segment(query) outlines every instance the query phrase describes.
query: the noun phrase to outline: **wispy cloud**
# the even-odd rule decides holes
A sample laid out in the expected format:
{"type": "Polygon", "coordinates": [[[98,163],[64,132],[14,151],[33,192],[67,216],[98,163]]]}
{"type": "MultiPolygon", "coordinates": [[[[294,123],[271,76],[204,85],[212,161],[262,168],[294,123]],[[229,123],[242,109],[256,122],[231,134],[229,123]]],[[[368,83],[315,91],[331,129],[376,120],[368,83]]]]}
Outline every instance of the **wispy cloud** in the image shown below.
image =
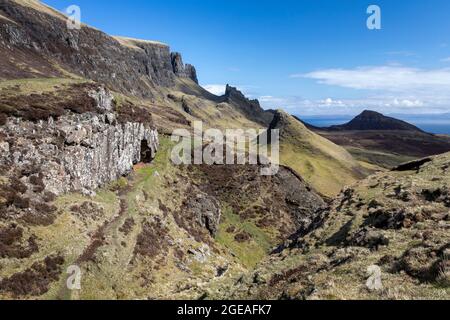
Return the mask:
{"type": "MultiPolygon", "coordinates": [[[[237,86],[243,93],[250,97],[259,99],[263,107],[267,109],[273,109],[282,108],[292,113],[308,115],[331,114],[355,114],[367,108],[385,113],[435,113],[450,112],[450,68],[430,69],[411,68],[400,65],[384,65],[382,66],[366,66],[347,69],[341,68],[318,70],[309,73],[291,74],[291,78],[311,79],[322,85],[353,89],[357,94],[358,98],[347,98],[348,91],[344,90],[341,94],[315,99],[307,99],[301,96],[286,96],[260,92],[255,86],[237,86]]],[[[216,94],[223,94],[225,85],[205,85],[206,89],[216,94]]]]}
{"type": "Polygon", "coordinates": [[[441,59],[442,62],[450,62],[450,57],[445,58],[441,59]]]}
{"type": "Polygon", "coordinates": [[[425,103],[417,99],[406,99],[391,97],[370,97],[358,99],[343,99],[331,98],[311,100],[293,96],[289,97],[262,96],[259,98],[263,108],[270,109],[282,108],[293,114],[312,115],[325,115],[329,114],[338,115],[342,115],[355,114],[367,109],[376,110],[385,113],[437,113],[446,111],[446,109],[440,109],[439,107],[429,108],[425,108],[425,103]]]}
{"type": "Polygon", "coordinates": [[[419,90],[448,90],[450,87],[450,68],[441,69],[427,70],[413,68],[389,66],[376,66],[374,67],[360,67],[353,69],[329,69],[316,71],[302,75],[293,75],[292,77],[301,77],[317,80],[319,83],[355,89],[380,90],[401,92],[419,90]]]}

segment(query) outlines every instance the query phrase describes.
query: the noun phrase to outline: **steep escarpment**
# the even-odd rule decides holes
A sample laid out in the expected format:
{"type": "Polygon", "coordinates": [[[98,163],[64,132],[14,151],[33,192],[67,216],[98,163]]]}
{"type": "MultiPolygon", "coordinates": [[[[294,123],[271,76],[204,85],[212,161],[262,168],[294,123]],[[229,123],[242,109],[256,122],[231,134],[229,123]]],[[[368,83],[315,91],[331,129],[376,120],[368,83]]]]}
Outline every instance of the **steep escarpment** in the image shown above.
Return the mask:
{"type": "Polygon", "coordinates": [[[244,96],[244,94],[236,88],[229,85],[226,85],[225,95],[221,97],[223,101],[228,103],[234,106],[243,113],[249,118],[255,121],[266,125],[270,124],[273,117],[272,113],[263,110],[258,100],[251,100],[244,96]]]}
{"type": "Polygon", "coordinates": [[[182,58],[181,54],[177,52],[173,52],[172,54],[171,52],[171,60],[173,68],[174,73],[179,77],[183,78],[187,78],[192,80],[197,84],[198,84],[198,80],[196,70],[194,66],[190,64],[184,64],[182,58]]]}
{"type": "Polygon", "coordinates": [[[0,60],[0,188],[0,299],[115,299],[296,298],[448,298],[449,156],[425,159],[397,167],[395,171],[378,174],[354,184],[367,173],[347,151],[313,132],[296,119],[281,111],[264,111],[257,100],[249,100],[236,88],[227,86],[225,95],[220,98],[199,87],[195,67],[183,63],[180,55],[161,43],[107,35],[84,25],[80,30],[68,30],[65,16],[35,0],[17,0],[0,2],[0,50],[5,58],[0,60]],[[202,120],[205,128],[264,128],[280,130],[281,167],[273,176],[261,176],[262,165],[175,165],[171,160],[174,143],[167,135],[158,136],[157,129],[169,134],[176,128],[191,129],[192,122],[202,120]],[[364,285],[366,268],[379,267],[385,276],[386,291],[377,291],[364,285]],[[74,269],[81,271],[81,288],[71,288],[66,282],[74,269]],[[344,186],[352,184],[333,199],[344,186]]]}
{"type": "Polygon", "coordinates": [[[120,92],[146,97],[151,96],[150,88],[157,86],[172,86],[176,77],[188,77],[197,81],[195,68],[189,65],[184,65],[179,54],[172,55],[168,46],[160,43],[126,38],[115,38],[83,24],[80,30],[67,28],[67,19],[60,13],[42,4],[36,0],[24,1],[4,0],[0,5],[0,15],[5,18],[0,20],[0,51],[5,58],[1,63],[2,71],[1,78],[8,79],[49,76],[65,76],[70,73],[102,83],[120,92]]]}

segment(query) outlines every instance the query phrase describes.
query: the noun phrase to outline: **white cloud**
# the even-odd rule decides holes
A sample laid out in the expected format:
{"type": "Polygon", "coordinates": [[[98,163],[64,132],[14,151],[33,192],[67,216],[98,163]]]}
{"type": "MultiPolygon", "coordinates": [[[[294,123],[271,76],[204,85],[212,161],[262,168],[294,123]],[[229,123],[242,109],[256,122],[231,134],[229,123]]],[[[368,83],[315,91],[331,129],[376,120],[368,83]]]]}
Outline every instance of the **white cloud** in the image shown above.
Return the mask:
{"type": "Polygon", "coordinates": [[[319,70],[304,74],[293,74],[290,78],[303,78],[316,80],[320,84],[353,89],[358,92],[358,96],[364,96],[359,99],[342,99],[328,98],[323,100],[315,101],[312,106],[310,102],[306,103],[297,100],[298,109],[303,109],[314,114],[320,114],[330,112],[330,108],[337,107],[333,111],[345,112],[350,111],[355,112],[362,109],[372,109],[387,113],[395,112],[402,113],[408,112],[413,113],[437,113],[450,111],[450,68],[428,69],[411,68],[400,65],[386,65],[382,66],[374,66],[358,67],[350,69],[333,69],[319,70]]]}
{"type": "Polygon", "coordinates": [[[378,111],[386,114],[393,113],[440,113],[449,111],[448,104],[444,101],[435,101],[432,105],[427,105],[424,101],[417,99],[409,99],[391,96],[376,96],[358,99],[341,99],[329,98],[312,100],[294,96],[286,97],[262,96],[258,98],[265,109],[272,109],[281,108],[293,114],[310,115],[342,115],[357,114],[366,109],[378,111]]]}
{"type": "Polygon", "coordinates": [[[448,90],[450,87],[450,69],[444,69],[426,70],[413,68],[390,66],[379,66],[377,67],[360,67],[353,69],[329,69],[316,71],[302,75],[293,75],[290,77],[302,77],[316,80],[320,83],[354,89],[381,90],[393,92],[404,92],[418,90],[448,90]]]}
{"type": "Polygon", "coordinates": [[[285,98],[276,97],[268,95],[269,96],[262,96],[258,97],[259,102],[263,105],[269,106],[271,108],[275,108],[280,107],[287,104],[288,102],[289,101],[285,98]]]}
{"type": "Polygon", "coordinates": [[[221,96],[225,94],[226,85],[222,84],[206,84],[208,85],[203,85],[203,88],[210,92],[211,93],[218,96],[221,96]]]}
{"type": "Polygon", "coordinates": [[[335,100],[331,98],[328,98],[324,100],[320,100],[316,102],[318,105],[329,106],[327,107],[338,106],[342,106],[344,105],[343,101],[339,100],[335,100]]]}
{"type": "MultiPolygon", "coordinates": [[[[287,96],[263,93],[255,86],[237,86],[246,96],[259,99],[263,107],[267,109],[276,109],[281,108],[293,114],[314,115],[325,114],[342,115],[355,114],[367,108],[387,114],[392,113],[437,113],[450,112],[450,68],[432,69],[425,69],[411,68],[400,65],[385,65],[381,66],[358,67],[350,69],[335,69],[319,70],[304,74],[293,74],[291,78],[313,79],[320,84],[352,89],[357,92],[357,98],[347,98],[347,90],[333,96],[326,96],[315,99],[309,99],[299,96],[287,96]]],[[[225,85],[205,85],[206,89],[215,94],[220,95],[224,93],[225,85]]]]}
{"type": "Polygon", "coordinates": [[[441,59],[442,62],[450,62],[450,57],[445,58],[441,59]]]}
{"type": "Polygon", "coordinates": [[[392,105],[396,106],[411,107],[420,107],[424,106],[424,103],[422,101],[415,99],[417,100],[412,100],[404,99],[400,100],[395,98],[391,105],[390,103],[386,104],[386,106],[390,106],[392,105]]]}

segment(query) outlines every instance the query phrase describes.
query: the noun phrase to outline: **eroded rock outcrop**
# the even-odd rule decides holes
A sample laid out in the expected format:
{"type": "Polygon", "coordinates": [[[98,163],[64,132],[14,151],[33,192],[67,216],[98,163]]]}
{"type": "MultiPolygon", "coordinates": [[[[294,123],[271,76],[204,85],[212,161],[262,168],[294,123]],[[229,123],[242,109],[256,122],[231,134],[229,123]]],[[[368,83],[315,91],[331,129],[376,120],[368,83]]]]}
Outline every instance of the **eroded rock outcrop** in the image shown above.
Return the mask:
{"type": "Polygon", "coordinates": [[[192,80],[196,83],[198,84],[198,80],[196,70],[194,66],[190,64],[184,64],[182,58],[181,54],[177,52],[175,52],[171,54],[171,59],[173,68],[173,72],[179,77],[184,78],[188,78],[192,80]]]}
{"type": "Polygon", "coordinates": [[[61,68],[71,72],[107,85],[113,89],[124,93],[148,97],[152,95],[149,86],[162,86],[169,87],[173,85],[176,77],[187,77],[197,80],[194,66],[183,64],[180,55],[176,54],[176,64],[172,64],[172,57],[169,46],[158,42],[118,37],[112,37],[96,29],[83,25],[80,30],[67,28],[67,17],[35,0],[30,1],[31,5],[18,1],[6,0],[0,3],[0,16],[4,17],[0,22],[0,55],[7,57],[15,57],[14,61],[7,59],[0,61],[2,72],[0,78],[9,79],[39,77],[43,74],[50,76],[65,76],[67,73],[61,73],[61,68]],[[52,56],[52,62],[47,58],[52,56]]]}
{"type": "Polygon", "coordinates": [[[40,171],[46,189],[56,194],[72,191],[83,191],[92,190],[104,184],[115,180],[129,172],[134,164],[140,162],[142,154],[149,151],[153,157],[157,149],[158,141],[157,132],[144,124],[136,123],[118,124],[113,113],[102,115],[85,114],[81,115],[68,115],[56,121],[43,122],[35,123],[18,119],[10,119],[0,132],[5,135],[8,142],[2,142],[5,150],[10,150],[1,154],[1,164],[10,165],[18,168],[33,167],[40,171]]]}
{"type": "Polygon", "coordinates": [[[46,120],[31,121],[15,117],[8,117],[6,123],[0,127],[0,144],[2,151],[0,155],[0,170],[2,178],[0,185],[0,204],[2,208],[2,215],[27,213],[31,212],[44,213],[51,212],[47,205],[54,196],[69,192],[79,192],[90,194],[97,188],[130,173],[134,165],[142,161],[149,162],[153,159],[158,147],[158,134],[151,122],[140,122],[138,117],[135,121],[119,121],[120,114],[114,111],[113,97],[108,91],[101,87],[96,90],[84,93],[96,101],[96,112],[76,113],[69,111],[57,118],[50,117],[46,120]]]}
{"type": "Polygon", "coordinates": [[[251,119],[252,119],[265,125],[269,125],[273,118],[273,114],[264,110],[257,99],[252,100],[248,99],[238,88],[230,86],[227,83],[225,93],[223,97],[223,101],[228,103],[232,105],[242,112],[251,119]]]}

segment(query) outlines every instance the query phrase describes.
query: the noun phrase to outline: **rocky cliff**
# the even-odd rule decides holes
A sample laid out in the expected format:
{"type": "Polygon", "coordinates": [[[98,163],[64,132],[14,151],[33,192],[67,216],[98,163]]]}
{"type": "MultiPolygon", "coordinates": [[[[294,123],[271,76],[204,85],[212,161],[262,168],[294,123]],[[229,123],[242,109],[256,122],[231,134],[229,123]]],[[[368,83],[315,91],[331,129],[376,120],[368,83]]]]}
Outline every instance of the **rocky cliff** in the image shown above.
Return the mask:
{"type": "Polygon", "coordinates": [[[181,54],[177,52],[173,52],[175,53],[171,53],[171,61],[175,75],[182,78],[187,78],[192,80],[196,83],[198,84],[198,80],[196,70],[194,66],[190,64],[184,64],[182,58],[181,54]]]}
{"type": "Polygon", "coordinates": [[[0,170],[3,182],[0,189],[3,214],[15,212],[15,214],[37,211],[40,205],[49,201],[46,197],[58,195],[68,192],[81,192],[90,195],[96,188],[118,179],[131,171],[134,165],[140,162],[152,162],[158,147],[158,134],[150,122],[141,122],[136,118],[128,121],[115,110],[112,95],[102,87],[85,93],[96,103],[96,111],[77,113],[69,111],[57,118],[49,117],[45,120],[32,121],[14,117],[8,117],[0,128],[0,170]],[[7,186],[20,185],[19,190],[7,186]]]}
{"type": "Polygon", "coordinates": [[[223,97],[214,96],[198,86],[195,67],[184,64],[180,55],[161,43],[107,35],[84,25],[80,30],[68,30],[63,15],[35,0],[0,0],[0,98],[0,299],[134,299],[277,298],[283,299],[330,298],[448,298],[450,178],[450,155],[445,155],[403,165],[391,172],[382,172],[345,189],[333,200],[325,201],[318,192],[331,198],[345,185],[351,184],[364,175],[363,168],[345,150],[313,132],[296,119],[281,111],[264,112],[257,100],[248,100],[238,89],[228,86],[223,97]],[[155,124],[169,132],[176,127],[188,127],[193,119],[205,121],[207,126],[245,128],[262,127],[280,130],[281,163],[286,164],[274,176],[261,176],[261,165],[198,165],[176,166],[169,160],[174,144],[167,136],[158,137],[155,124]],[[367,267],[380,267],[386,290],[376,292],[365,286],[367,267]],[[80,290],[68,289],[67,282],[72,266],[79,267],[82,275],[80,290]]]}
{"type": "Polygon", "coordinates": [[[249,99],[237,88],[231,86],[227,84],[224,96],[222,97],[223,101],[228,103],[232,105],[249,118],[262,124],[269,125],[273,118],[273,114],[271,112],[265,111],[261,106],[258,100],[254,99],[254,100],[249,99]]]}
{"type": "Polygon", "coordinates": [[[6,57],[0,64],[2,68],[1,78],[8,79],[49,76],[67,76],[67,71],[77,75],[103,83],[115,90],[129,94],[147,97],[151,95],[148,87],[163,86],[172,86],[176,77],[188,77],[197,82],[195,68],[190,65],[184,65],[179,54],[171,54],[168,46],[162,43],[110,36],[93,28],[83,25],[80,30],[71,30],[67,28],[67,18],[60,13],[42,4],[36,0],[24,1],[2,0],[0,4],[0,48],[1,55],[6,57]]]}

